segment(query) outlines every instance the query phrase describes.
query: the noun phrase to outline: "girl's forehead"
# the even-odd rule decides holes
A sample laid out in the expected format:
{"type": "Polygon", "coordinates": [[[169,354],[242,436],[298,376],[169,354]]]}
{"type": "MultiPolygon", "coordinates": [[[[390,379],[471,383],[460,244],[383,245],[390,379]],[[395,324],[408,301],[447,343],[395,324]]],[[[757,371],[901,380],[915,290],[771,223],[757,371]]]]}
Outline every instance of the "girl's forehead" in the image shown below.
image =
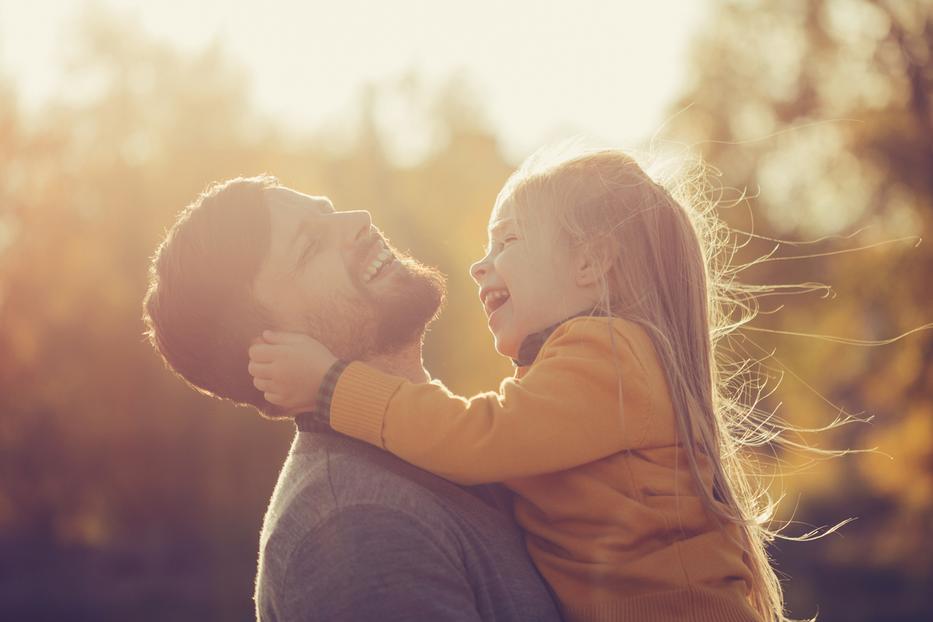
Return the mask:
{"type": "Polygon", "coordinates": [[[490,228],[497,222],[514,217],[514,209],[510,201],[504,201],[506,202],[499,203],[494,206],[490,214],[489,223],[490,228]]]}
{"type": "Polygon", "coordinates": [[[509,201],[494,208],[490,216],[488,227],[488,234],[490,238],[500,237],[506,231],[516,232],[520,234],[537,237],[546,237],[554,234],[554,223],[550,222],[544,215],[534,211],[518,210],[509,201]]]}
{"type": "Polygon", "coordinates": [[[489,235],[493,236],[503,231],[504,230],[514,228],[516,224],[515,218],[508,217],[491,220],[488,226],[488,231],[489,235]]]}
{"type": "Polygon", "coordinates": [[[491,235],[502,229],[519,226],[523,224],[511,201],[506,201],[494,207],[490,215],[488,226],[488,232],[491,235]]]}

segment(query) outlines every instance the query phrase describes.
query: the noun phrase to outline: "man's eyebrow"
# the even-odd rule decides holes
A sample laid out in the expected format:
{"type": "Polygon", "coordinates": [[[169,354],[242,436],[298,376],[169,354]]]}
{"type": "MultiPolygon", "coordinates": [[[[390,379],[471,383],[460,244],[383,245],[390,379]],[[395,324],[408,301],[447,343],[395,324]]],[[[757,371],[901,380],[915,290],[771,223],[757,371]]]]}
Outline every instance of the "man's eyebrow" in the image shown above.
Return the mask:
{"type": "Polygon", "coordinates": [[[290,252],[294,247],[300,237],[305,236],[309,233],[309,225],[307,220],[303,220],[299,225],[296,232],[292,238],[288,246],[290,252]]]}
{"type": "Polygon", "coordinates": [[[293,273],[297,274],[302,268],[307,261],[309,254],[313,249],[316,244],[315,238],[311,233],[313,225],[305,221],[300,227],[293,240],[293,245],[300,237],[305,236],[306,240],[304,249],[299,252],[295,258],[294,264],[292,268],[293,273]]]}

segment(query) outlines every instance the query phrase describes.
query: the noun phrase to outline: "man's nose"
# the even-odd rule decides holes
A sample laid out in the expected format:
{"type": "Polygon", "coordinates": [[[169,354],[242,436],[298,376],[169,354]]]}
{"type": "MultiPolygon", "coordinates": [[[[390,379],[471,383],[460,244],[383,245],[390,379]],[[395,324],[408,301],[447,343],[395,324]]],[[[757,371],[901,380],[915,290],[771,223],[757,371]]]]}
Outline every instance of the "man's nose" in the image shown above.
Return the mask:
{"type": "Polygon", "coordinates": [[[333,216],[339,219],[341,230],[345,232],[349,240],[355,242],[370,235],[373,230],[371,216],[369,212],[364,210],[354,210],[352,211],[335,212],[333,216]]]}

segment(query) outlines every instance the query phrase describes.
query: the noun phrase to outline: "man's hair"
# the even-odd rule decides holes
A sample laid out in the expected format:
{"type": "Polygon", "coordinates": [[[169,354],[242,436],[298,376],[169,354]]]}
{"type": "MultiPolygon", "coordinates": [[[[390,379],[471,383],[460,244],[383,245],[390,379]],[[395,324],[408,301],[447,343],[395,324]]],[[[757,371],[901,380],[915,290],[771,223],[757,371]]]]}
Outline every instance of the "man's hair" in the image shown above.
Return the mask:
{"type": "Polygon", "coordinates": [[[271,325],[270,314],[254,297],[253,283],[269,250],[271,225],[269,212],[264,200],[264,190],[280,185],[275,177],[263,175],[249,178],[238,178],[211,185],[180,213],[153,256],[149,271],[149,286],[143,304],[147,336],[168,367],[199,392],[257,408],[263,415],[276,416],[279,410],[264,400],[263,393],[255,388],[248,370],[248,349],[253,339],[271,325]]]}

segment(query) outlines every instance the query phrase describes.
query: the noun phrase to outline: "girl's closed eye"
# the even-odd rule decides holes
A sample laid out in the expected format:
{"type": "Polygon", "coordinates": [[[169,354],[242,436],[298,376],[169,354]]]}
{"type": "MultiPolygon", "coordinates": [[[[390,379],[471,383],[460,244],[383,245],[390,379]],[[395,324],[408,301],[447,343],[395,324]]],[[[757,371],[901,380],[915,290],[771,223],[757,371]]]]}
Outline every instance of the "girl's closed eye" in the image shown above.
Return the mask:
{"type": "Polygon", "coordinates": [[[501,239],[493,241],[489,247],[485,250],[487,254],[491,253],[496,254],[512,243],[518,240],[518,237],[514,235],[508,235],[501,239]]]}
{"type": "Polygon", "coordinates": [[[488,244],[483,250],[484,255],[497,254],[509,243],[515,240],[512,238],[506,238],[502,240],[495,240],[488,244]]]}

